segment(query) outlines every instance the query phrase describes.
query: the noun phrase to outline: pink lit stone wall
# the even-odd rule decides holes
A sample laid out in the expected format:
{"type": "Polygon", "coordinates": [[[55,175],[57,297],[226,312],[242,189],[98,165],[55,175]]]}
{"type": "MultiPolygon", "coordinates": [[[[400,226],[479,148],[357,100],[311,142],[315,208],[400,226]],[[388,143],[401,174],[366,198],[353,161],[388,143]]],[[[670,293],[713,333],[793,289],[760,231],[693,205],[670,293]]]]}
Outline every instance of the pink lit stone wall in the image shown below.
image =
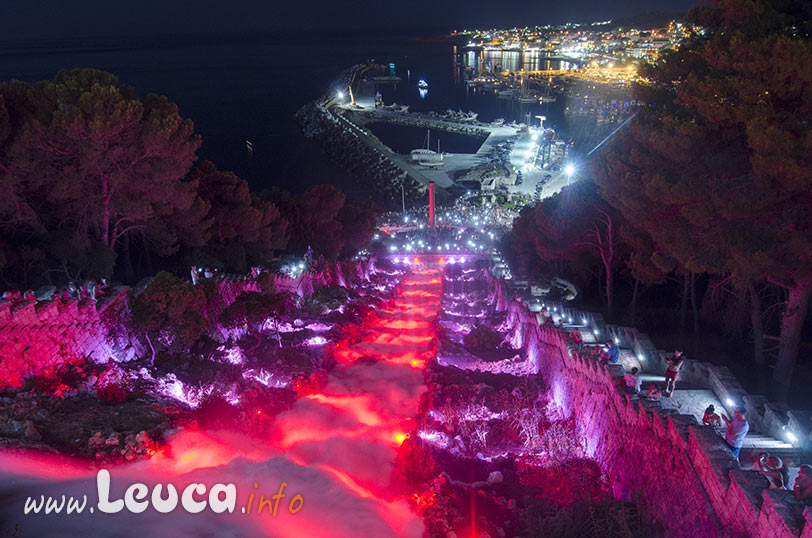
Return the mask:
{"type": "Polygon", "coordinates": [[[19,386],[25,376],[35,374],[48,374],[61,364],[85,357],[89,357],[98,362],[106,362],[114,353],[106,338],[106,331],[101,319],[102,314],[109,308],[119,308],[126,300],[126,288],[117,288],[107,297],[97,302],[92,301],[72,302],[64,306],[58,306],[56,302],[48,301],[36,303],[29,302],[11,306],[8,302],[0,306],[0,386],[19,386]]]}
{"type": "MultiPolygon", "coordinates": [[[[146,353],[139,341],[120,329],[116,321],[122,308],[126,308],[128,287],[113,289],[110,295],[97,301],[71,302],[64,306],[58,306],[56,302],[48,301],[22,303],[12,306],[8,303],[0,304],[0,387],[20,386],[24,378],[31,375],[48,375],[63,363],[87,357],[97,362],[105,362],[111,358],[117,361],[126,361],[146,353]]],[[[373,260],[342,263],[329,263],[321,272],[307,272],[295,279],[279,276],[275,279],[276,289],[306,296],[322,287],[332,285],[350,285],[367,276],[374,267],[373,260]]],[[[226,303],[230,304],[242,292],[259,290],[256,282],[240,277],[225,277],[219,279],[221,292],[226,303]]]]}
{"type": "Polygon", "coordinates": [[[589,452],[610,479],[617,498],[639,501],[648,514],[660,521],[668,537],[755,536],[765,538],[812,538],[812,516],[809,509],[796,501],[791,491],[769,490],[767,481],[758,472],[739,470],[721,438],[712,428],[699,425],[693,416],[674,414],[648,403],[630,400],[618,387],[620,373],[569,350],[561,332],[553,328],[539,327],[535,316],[522,303],[514,301],[508,307],[508,325],[521,328],[523,341],[530,351],[535,350],[536,362],[556,404],[564,416],[574,418],[585,440],[589,452]]]}

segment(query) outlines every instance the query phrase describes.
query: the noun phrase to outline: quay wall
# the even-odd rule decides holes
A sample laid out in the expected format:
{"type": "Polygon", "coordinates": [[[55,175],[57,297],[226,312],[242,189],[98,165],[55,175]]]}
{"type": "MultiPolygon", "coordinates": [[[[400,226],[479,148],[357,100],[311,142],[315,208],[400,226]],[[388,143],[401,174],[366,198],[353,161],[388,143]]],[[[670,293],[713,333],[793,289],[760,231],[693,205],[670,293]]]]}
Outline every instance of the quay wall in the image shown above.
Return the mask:
{"type": "Polygon", "coordinates": [[[396,164],[388,156],[365,143],[364,138],[369,138],[371,134],[331,111],[327,106],[317,101],[304,106],[297,112],[296,117],[305,136],[317,143],[326,154],[348,172],[358,183],[358,187],[370,193],[372,198],[386,206],[399,207],[402,198],[411,200],[422,199],[425,189],[396,164]]]}

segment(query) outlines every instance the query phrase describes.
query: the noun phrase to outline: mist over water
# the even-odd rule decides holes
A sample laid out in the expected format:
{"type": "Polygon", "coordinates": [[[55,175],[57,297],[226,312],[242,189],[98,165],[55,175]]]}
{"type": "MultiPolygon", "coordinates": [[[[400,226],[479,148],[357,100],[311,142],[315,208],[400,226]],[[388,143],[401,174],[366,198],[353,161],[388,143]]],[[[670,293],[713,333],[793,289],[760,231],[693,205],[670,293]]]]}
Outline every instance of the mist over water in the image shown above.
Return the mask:
{"type": "Polygon", "coordinates": [[[236,508],[233,513],[214,514],[209,510],[190,515],[179,505],[171,514],[160,514],[150,507],[141,515],[124,510],[116,514],[88,513],[97,503],[95,470],[77,462],[36,453],[0,453],[0,520],[5,531],[18,525],[23,537],[132,536],[135,528],[139,536],[203,537],[266,536],[281,538],[421,537],[424,525],[404,498],[404,485],[397,482],[394,471],[398,448],[413,427],[411,418],[417,413],[420,395],[426,391],[423,374],[424,363],[437,352],[432,322],[440,307],[442,279],[438,269],[422,269],[407,275],[392,306],[377,311],[360,343],[340,349],[336,356],[341,364],[334,368],[320,393],[300,398],[290,410],[278,416],[272,433],[263,440],[228,432],[185,429],[177,432],[167,440],[168,449],[150,459],[111,469],[112,480],[110,500],[122,499],[127,488],[136,481],[147,485],[151,494],[155,483],[172,484],[181,492],[189,483],[200,482],[209,488],[218,483],[237,485],[236,508]],[[87,508],[82,514],[22,514],[27,496],[88,497],[87,508]],[[260,495],[270,500],[284,481],[287,485],[275,516],[257,509],[260,495]],[[293,496],[302,495],[302,508],[291,514],[293,496]],[[241,509],[250,506],[247,515],[241,509]]]}

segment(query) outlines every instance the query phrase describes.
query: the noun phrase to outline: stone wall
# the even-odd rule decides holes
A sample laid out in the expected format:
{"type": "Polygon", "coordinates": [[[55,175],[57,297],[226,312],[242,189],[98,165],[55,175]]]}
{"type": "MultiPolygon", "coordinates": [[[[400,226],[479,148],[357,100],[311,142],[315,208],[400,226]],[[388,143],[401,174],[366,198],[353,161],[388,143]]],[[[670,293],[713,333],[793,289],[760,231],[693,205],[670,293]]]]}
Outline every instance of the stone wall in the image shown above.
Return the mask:
{"type": "Polygon", "coordinates": [[[20,385],[24,377],[35,373],[48,374],[65,362],[88,357],[98,362],[103,362],[114,356],[113,351],[107,340],[101,316],[108,308],[117,308],[126,302],[127,288],[116,288],[111,291],[110,295],[98,301],[86,300],[79,302],[73,300],[61,307],[55,301],[24,302],[13,305],[7,302],[0,304],[0,387],[20,385]]]}
{"type": "MultiPolygon", "coordinates": [[[[620,372],[617,366],[606,366],[569,349],[562,331],[539,325],[535,314],[519,301],[512,301],[508,307],[508,324],[521,332],[521,341],[536,358],[538,369],[548,386],[555,404],[566,418],[572,417],[580,428],[589,453],[601,466],[613,485],[613,493],[618,498],[637,501],[663,525],[666,535],[679,537],[754,536],[769,538],[812,538],[812,515],[807,507],[796,501],[791,491],[768,489],[767,480],[757,472],[740,470],[724,441],[712,428],[699,425],[694,417],[663,409],[657,403],[633,400],[619,389],[620,372]]],[[[599,316],[563,307],[564,316],[584,319],[601,334],[617,336],[638,353],[659,354],[646,336],[630,328],[607,326],[599,316]]],[[[705,387],[727,394],[731,390],[750,405],[755,399],[745,393],[726,369],[700,364],[694,365],[696,377],[706,371],[705,387]]],[[[758,426],[769,429],[770,417],[761,414],[758,426]]],[[[763,404],[769,416],[771,405],[763,404]]],[[[557,306],[557,312],[562,312],[562,304],[557,306]]]]}
{"type": "MultiPolygon", "coordinates": [[[[33,374],[47,375],[64,363],[88,357],[97,362],[105,362],[111,358],[118,361],[128,360],[146,352],[137,340],[122,332],[109,330],[107,323],[114,323],[119,309],[126,308],[127,286],[112,289],[109,295],[98,300],[71,301],[61,307],[55,301],[21,302],[16,303],[0,302],[0,387],[20,386],[24,378],[33,374]]],[[[275,275],[276,290],[288,291],[305,297],[322,287],[332,285],[351,285],[374,269],[374,260],[342,263],[331,263],[321,272],[306,272],[295,278],[275,275]]],[[[242,292],[260,290],[255,280],[241,276],[227,275],[218,278],[222,296],[228,305],[242,292]]]]}
{"type": "MultiPolygon", "coordinates": [[[[786,405],[770,402],[764,396],[749,394],[727,367],[689,359],[684,364],[680,371],[680,382],[700,388],[711,390],[731,414],[736,402],[743,402],[748,410],[748,419],[752,432],[771,436],[777,439],[789,442],[806,451],[812,450],[812,412],[789,409],[786,405]],[[787,431],[792,431],[797,440],[788,439],[787,431]]],[[[665,351],[657,349],[648,336],[634,328],[613,325],[606,323],[600,314],[575,309],[559,302],[545,301],[547,307],[556,309],[553,315],[584,322],[586,332],[593,334],[597,342],[616,337],[620,347],[632,350],[639,359],[643,371],[660,375],[664,374],[666,366],[665,358],[670,354],[665,351]]]]}

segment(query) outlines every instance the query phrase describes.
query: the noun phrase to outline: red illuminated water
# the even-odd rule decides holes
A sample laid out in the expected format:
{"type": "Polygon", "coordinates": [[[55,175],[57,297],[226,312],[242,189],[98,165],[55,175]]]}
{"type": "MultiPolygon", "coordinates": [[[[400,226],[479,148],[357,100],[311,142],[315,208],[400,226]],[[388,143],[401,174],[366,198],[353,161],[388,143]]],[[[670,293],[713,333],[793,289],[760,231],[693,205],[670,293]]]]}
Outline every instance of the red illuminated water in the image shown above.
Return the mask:
{"type": "Polygon", "coordinates": [[[112,469],[112,498],[122,498],[126,488],[134,482],[155,483],[172,483],[180,491],[189,483],[234,483],[238,489],[236,508],[232,514],[187,513],[180,507],[166,516],[149,509],[140,515],[123,511],[115,515],[22,515],[25,497],[44,495],[88,496],[88,506],[96,505],[95,472],[82,465],[28,454],[0,456],[0,519],[19,524],[22,536],[212,536],[272,536],[281,538],[420,537],[423,532],[422,522],[402,497],[403,485],[392,480],[397,449],[412,428],[411,418],[417,411],[420,395],[426,390],[422,370],[436,352],[434,321],[441,304],[442,272],[435,268],[415,268],[406,276],[391,307],[375,312],[360,343],[337,350],[338,366],[332,370],[321,393],[302,398],[277,418],[275,430],[267,439],[258,440],[231,433],[185,429],[169,438],[169,451],[133,465],[112,469]],[[250,496],[271,498],[285,481],[286,489],[277,514],[256,514],[256,504],[248,514],[242,512],[250,496]],[[296,493],[304,500],[301,510],[292,514],[289,503],[296,493]],[[372,357],[377,361],[357,360],[362,357],[372,357]]]}

